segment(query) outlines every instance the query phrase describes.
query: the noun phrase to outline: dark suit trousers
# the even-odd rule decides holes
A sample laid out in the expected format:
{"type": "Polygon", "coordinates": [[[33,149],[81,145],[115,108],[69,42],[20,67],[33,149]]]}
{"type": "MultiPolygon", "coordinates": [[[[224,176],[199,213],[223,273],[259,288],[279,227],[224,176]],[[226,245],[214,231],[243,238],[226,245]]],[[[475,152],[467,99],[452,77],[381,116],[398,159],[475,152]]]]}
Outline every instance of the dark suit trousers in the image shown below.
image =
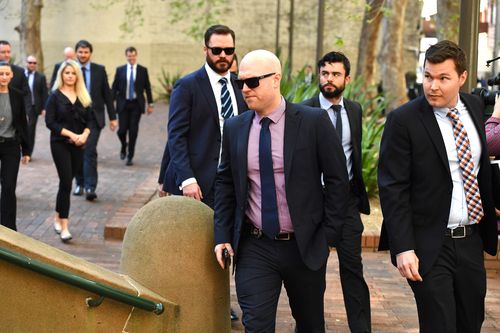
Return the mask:
{"type": "Polygon", "coordinates": [[[97,151],[97,147],[98,141],[100,136],[101,128],[96,126],[94,127],[90,127],[90,133],[84,148],[83,167],[81,168],[82,172],[77,173],[76,178],[75,176],[77,185],[82,186],[86,189],[91,189],[95,190],[97,186],[98,179],[97,164],[98,166],[97,160],[98,156],[97,151]]]}
{"type": "Polygon", "coordinates": [[[0,203],[0,215],[1,225],[9,228],[13,230],[17,230],[16,225],[16,189],[20,160],[21,151],[19,142],[16,140],[6,142],[0,142],[0,164],[1,162],[0,175],[1,194],[0,203]]]}
{"type": "Polygon", "coordinates": [[[278,300],[283,283],[287,292],[292,313],[299,333],[308,333],[325,332],[324,311],[324,300],[326,264],[317,271],[313,271],[306,267],[302,260],[295,240],[283,241],[270,240],[264,236],[259,239],[254,238],[245,232],[238,248],[235,279],[238,301],[243,313],[242,322],[247,333],[270,333],[275,332],[275,324],[278,300]]]}
{"type": "Polygon", "coordinates": [[[368,287],[363,276],[363,269],[361,253],[361,243],[362,233],[364,228],[359,214],[358,205],[359,200],[356,194],[351,191],[349,202],[345,218],[345,223],[342,230],[342,237],[336,248],[339,260],[340,276],[344,300],[350,331],[354,333],[367,332],[371,332],[370,296],[368,287]]]}
{"type": "Polygon", "coordinates": [[[36,132],[36,128],[38,117],[38,116],[35,111],[35,106],[33,105],[31,109],[29,114],[27,115],[28,125],[28,141],[30,148],[30,152],[29,150],[30,156],[31,156],[33,152],[34,148],[36,132]]]}
{"type": "Polygon", "coordinates": [[[437,260],[430,270],[423,278],[423,282],[409,282],[416,300],[419,319],[420,333],[438,332],[443,333],[479,333],[484,319],[484,304],[486,292],[486,276],[484,264],[482,239],[477,231],[468,237],[460,239],[453,239],[449,237],[444,237],[443,245],[437,260]]]}
{"type": "Polygon", "coordinates": [[[142,111],[137,100],[132,101],[126,101],[125,107],[118,115],[119,124],[119,128],[117,134],[121,142],[122,147],[122,151],[125,151],[127,144],[127,131],[129,136],[128,147],[128,158],[131,159],[134,157],[136,141],[137,139],[140,120],[142,113],[142,111]]]}

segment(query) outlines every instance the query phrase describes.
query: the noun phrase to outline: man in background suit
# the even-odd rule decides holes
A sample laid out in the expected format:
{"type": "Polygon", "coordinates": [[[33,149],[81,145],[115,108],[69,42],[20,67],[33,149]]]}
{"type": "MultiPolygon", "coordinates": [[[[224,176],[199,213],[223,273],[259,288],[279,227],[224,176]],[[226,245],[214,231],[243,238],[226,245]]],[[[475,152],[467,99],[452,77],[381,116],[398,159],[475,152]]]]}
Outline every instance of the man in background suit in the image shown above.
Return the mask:
{"type": "Polygon", "coordinates": [[[364,279],[361,252],[361,240],[364,227],[358,213],[370,214],[370,210],[368,198],[362,176],[361,144],[362,138],[362,109],[360,103],[343,98],[343,92],[346,86],[350,81],[350,63],[347,57],[339,52],[329,52],[318,61],[320,95],[303,102],[303,104],[327,110],[328,114],[340,137],[346,159],[350,186],[349,202],[344,219],[344,225],[341,239],[336,248],[339,260],[340,276],[347,316],[350,329],[352,333],[371,332],[370,298],[369,289],[364,279]]]}
{"type": "Polygon", "coordinates": [[[170,103],[168,130],[168,151],[165,149],[164,168],[163,187],[164,191],[173,194],[180,194],[200,200],[212,208],[214,199],[214,183],[221,150],[222,127],[226,119],[239,114],[247,109],[241,93],[235,86],[234,79],[229,70],[233,61],[235,46],[235,34],[228,26],[214,25],[207,29],[205,36],[205,43],[204,50],[206,57],[206,64],[196,71],[180,79],[176,83],[171,96],[170,103]]]}
{"type": "Polygon", "coordinates": [[[109,119],[109,127],[113,132],[117,126],[116,114],[114,109],[112,96],[108,81],[107,74],[104,66],[90,62],[93,49],[92,45],[86,40],[80,40],[75,47],[78,60],[81,67],[86,86],[90,94],[92,101],[92,116],[94,120],[95,127],[90,127],[90,133],[84,151],[83,174],[76,175],[76,187],[73,195],[82,195],[84,190],[87,201],[92,201],[97,198],[96,189],[98,180],[97,159],[97,146],[101,130],[105,125],[105,107],[107,111],[109,119]]]}
{"type": "Polygon", "coordinates": [[[221,161],[218,171],[215,190],[215,255],[221,267],[225,269],[224,250],[233,257],[236,269],[235,277],[238,300],[243,312],[242,320],[246,332],[274,332],[277,306],[282,284],[286,287],[292,313],[296,321],[296,332],[325,332],[324,311],[325,273],[330,246],[335,246],[340,238],[348,195],[348,181],[344,154],[337,135],[325,111],[286,102],[280,93],[281,67],[280,61],[272,52],[257,49],[247,54],[240,63],[238,84],[251,110],[225,122],[221,161]],[[321,180],[323,174],[324,187],[321,180]]]}
{"type": "Polygon", "coordinates": [[[433,45],[426,51],[424,65],[424,96],[418,97],[390,113],[387,118],[381,144],[378,176],[381,205],[384,219],[382,227],[379,249],[383,250],[390,249],[392,262],[412,288],[417,306],[420,328],[420,332],[456,332],[479,333],[484,319],[484,303],[486,292],[486,279],[483,250],[492,255],[496,254],[498,240],[493,200],[491,171],[486,144],[483,117],[484,105],[479,97],[459,92],[467,77],[465,54],[455,43],[445,40],[433,45]]]}
{"type": "Polygon", "coordinates": [[[26,68],[25,73],[31,93],[31,112],[27,115],[28,119],[28,139],[30,146],[30,157],[32,155],[34,148],[36,133],[36,128],[38,117],[40,114],[44,115],[46,101],[48,97],[47,85],[45,75],[37,71],[37,59],[33,54],[26,57],[26,68]]]}
{"type": "MultiPolygon", "coordinates": [[[[16,89],[20,91],[24,97],[25,112],[27,115],[31,113],[31,94],[27,79],[25,75],[24,68],[13,64],[11,64],[11,68],[13,75],[9,84],[9,88],[11,87],[16,89]]],[[[0,61],[11,63],[11,46],[9,42],[5,40],[0,40],[0,61]]]]}
{"type": "MultiPolygon", "coordinates": [[[[64,60],[74,60],[75,58],[75,52],[73,48],[71,47],[66,47],[63,52],[64,56],[64,60]]],[[[57,77],[57,73],[62,62],[61,62],[54,64],[54,69],[52,73],[52,76],[50,81],[50,85],[49,89],[52,89],[53,85],[54,84],[57,77]]]]}
{"type": "Polygon", "coordinates": [[[132,160],[134,156],[136,142],[141,114],[145,112],[145,102],[144,93],[146,93],[148,104],[147,110],[148,114],[152,113],[154,106],[148,72],[146,67],[137,64],[137,50],[133,47],[128,47],[125,51],[128,64],[118,67],[116,70],[114,81],[112,85],[113,97],[116,101],[116,110],[118,115],[119,125],[117,133],[121,143],[120,159],[123,160],[127,157],[126,165],[129,166],[133,165],[132,160]],[[127,145],[127,131],[129,136],[129,141],[127,145]],[[128,157],[127,154],[127,146],[128,148],[128,157]]]}

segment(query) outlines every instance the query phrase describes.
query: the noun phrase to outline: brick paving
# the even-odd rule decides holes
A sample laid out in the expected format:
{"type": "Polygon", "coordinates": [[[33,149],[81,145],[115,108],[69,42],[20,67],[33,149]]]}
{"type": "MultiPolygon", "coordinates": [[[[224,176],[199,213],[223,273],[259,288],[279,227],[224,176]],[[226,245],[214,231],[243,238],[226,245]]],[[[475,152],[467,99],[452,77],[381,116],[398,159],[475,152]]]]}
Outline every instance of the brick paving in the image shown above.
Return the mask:
{"type": "MultiPolygon", "coordinates": [[[[119,141],[115,133],[106,128],[102,132],[98,147],[99,157],[99,184],[97,190],[98,200],[89,203],[82,197],[71,197],[70,228],[74,239],[68,244],[62,243],[52,229],[52,223],[58,180],[51,156],[48,139],[49,133],[45,126],[43,117],[39,120],[35,150],[32,163],[20,168],[17,191],[18,203],[17,223],[19,231],[34,238],[114,271],[118,271],[122,243],[118,240],[120,231],[111,228],[116,225],[125,224],[142,205],[154,196],[159,165],[166,137],[167,106],[163,104],[157,104],[157,110],[151,116],[142,116],[134,166],[127,168],[119,158],[119,141]],[[104,238],[104,232],[106,224],[109,237],[104,238]]],[[[418,332],[418,324],[412,291],[391,264],[387,253],[378,253],[373,251],[380,224],[380,212],[375,211],[372,218],[364,219],[366,236],[364,240],[366,249],[363,253],[365,274],[371,293],[373,332],[418,332]]],[[[348,332],[339,278],[337,255],[332,250],[328,265],[325,304],[327,332],[348,332]]],[[[497,272],[491,270],[488,274],[488,291],[486,305],[486,318],[482,332],[489,333],[500,331],[500,277],[497,272]]],[[[285,291],[283,293],[278,307],[277,332],[282,333],[293,332],[294,323],[289,310],[285,291]]],[[[234,287],[234,280],[231,284],[231,305],[239,314],[234,287]]],[[[233,323],[233,332],[242,332],[241,323],[233,323]]]]}

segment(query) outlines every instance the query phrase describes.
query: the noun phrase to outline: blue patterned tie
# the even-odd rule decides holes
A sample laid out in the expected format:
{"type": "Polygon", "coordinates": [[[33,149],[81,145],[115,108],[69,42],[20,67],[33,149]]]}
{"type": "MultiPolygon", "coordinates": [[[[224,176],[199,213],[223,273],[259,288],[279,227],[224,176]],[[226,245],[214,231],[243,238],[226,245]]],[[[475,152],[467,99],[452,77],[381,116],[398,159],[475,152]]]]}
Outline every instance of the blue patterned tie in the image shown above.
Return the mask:
{"type": "Polygon", "coordinates": [[[233,116],[233,108],[231,98],[229,91],[227,87],[227,79],[223,77],[219,81],[222,87],[221,88],[221,114],[224,119],[227,119],[233,116]]]}
{"type": "Polygon", "coordinates": [[[131,100],[135,99],[135,95],[134,84],[135,86],[133,72],[133,67],[131,64],[130,69],[129,86],[129,99],[131,100]]]}
{"type": "Polygon", "coordinates": [[[271,143],[271,136],[269,128],[271,119],[266,117],[261,120],[261,125],[259,147],[259,162],[261,186],[261,204],[262,226],[263,233],[268,237],[272,239],[280,232],[279,220],[278,216],[277,203],[272,156],[271,143]]]}

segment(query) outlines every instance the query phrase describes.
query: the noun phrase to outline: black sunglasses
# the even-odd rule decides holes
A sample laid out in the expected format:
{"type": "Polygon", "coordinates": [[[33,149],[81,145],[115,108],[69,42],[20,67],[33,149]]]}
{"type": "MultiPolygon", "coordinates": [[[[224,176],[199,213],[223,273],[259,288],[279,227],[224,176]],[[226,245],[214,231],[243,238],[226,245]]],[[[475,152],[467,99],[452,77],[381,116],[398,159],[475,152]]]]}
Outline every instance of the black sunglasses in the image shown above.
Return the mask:
{"type": "Polygon", "coordinates": [[[37,62],[28,62],[28,64],[37,64],[37,62]]]}
{"type": "Polygon", "coordinates": [[[248,88],[252,89],[258,87],[260,83],[259,82],[260,80],[271,76],[275,74],[276,73],[269,73],[258,77],[254,77],[245,79],[236,79],[235,82],[237,86],[239,89],[243,89],[244,85],[245,84],[246,84],[248,88]]]}
{"type": "Polygon", "coordinates": [[[224,51],[226,55],[231,55],[234,53],[235,49],[234,47],[220,48],[222,47],[212,47],[206,46],[207,48],[211,50],[211,52],[215,55],[219,55],[224,51]]]}

